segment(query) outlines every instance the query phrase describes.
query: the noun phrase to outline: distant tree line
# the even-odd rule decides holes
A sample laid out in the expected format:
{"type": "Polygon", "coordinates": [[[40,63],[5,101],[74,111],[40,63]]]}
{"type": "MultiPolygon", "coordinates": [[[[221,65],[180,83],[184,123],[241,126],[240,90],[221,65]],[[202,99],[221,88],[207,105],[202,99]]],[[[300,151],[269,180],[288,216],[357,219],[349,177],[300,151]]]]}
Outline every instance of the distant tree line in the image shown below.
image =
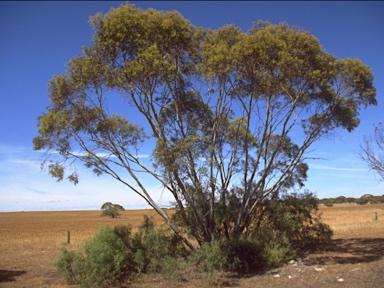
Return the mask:
{"type": "Polygon", "coordinates": [[[332,204],[351,203],[356,203],[360,205],[368,204],[375,204],[384,203],[384,194],[381,196],[376,196],[369,194],[365,194],[359,198],[340,196],[336,198],[328,198],[318,199],[318,204],[323,204],[328,207],[332,207],[334,205],[332,204]]]}

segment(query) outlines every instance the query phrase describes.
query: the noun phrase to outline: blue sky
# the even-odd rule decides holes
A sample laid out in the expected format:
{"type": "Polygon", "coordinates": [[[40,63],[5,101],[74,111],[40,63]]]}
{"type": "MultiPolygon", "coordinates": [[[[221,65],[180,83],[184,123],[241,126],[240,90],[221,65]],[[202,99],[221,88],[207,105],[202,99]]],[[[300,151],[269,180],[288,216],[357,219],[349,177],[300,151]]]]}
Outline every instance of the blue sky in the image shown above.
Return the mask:
{"type": "MultiPolygon", "coordinates": [[[[106,176],[98,178],[89,171],[81,171],[81,181],[76,187],[67,182],[57,182],[40,169],[39,160],[41,153],[32,150],[32,138],[37,135],[37,118],[48,107],[47,83],[53,76],[65,73],[65,64],[73,57],[82,53],[81,47],[89,44],[93,32],[87,20],[98,12],[107,13],[111,7],[117,7],[125,3],[120,1],[74,2],[6,2],[0,1],[0,131],[0,211],[66,210],[97,209],[106,201],[118,203],[129,209],[146,207],[143,201],[121,185],[106,176]]],[[[316,36],[326,51],[340,58],[348,57],[360,59],[374,71],[378,105],[362,111],[360,115],[361,125],[351,133],[341,131],[315,144],[311,156],[322,159],[309,161],[309,177],[305,187],[321,198],[341,196],[358,197],[367,193],[375,195],[384,195],[384,185],[378,176],[368,170],[367,165],[356,156],[364,136],[372,133],[374,124],[384,120],[384,52],[384,2],[353,1],[333,2],[269,2],[219,2],[132,2],[136,6],[145,9],[151,7],[158,10],[177,10],[194,25],[215,29],[231,23],[245,31],[257,20],[267,20],[275,24],[285,21],[291,25],[296,25],[316,36]]],[[[161,205],[167,205],[170,199],[154,184],[148,181],[147,185],[161,205]]]]}

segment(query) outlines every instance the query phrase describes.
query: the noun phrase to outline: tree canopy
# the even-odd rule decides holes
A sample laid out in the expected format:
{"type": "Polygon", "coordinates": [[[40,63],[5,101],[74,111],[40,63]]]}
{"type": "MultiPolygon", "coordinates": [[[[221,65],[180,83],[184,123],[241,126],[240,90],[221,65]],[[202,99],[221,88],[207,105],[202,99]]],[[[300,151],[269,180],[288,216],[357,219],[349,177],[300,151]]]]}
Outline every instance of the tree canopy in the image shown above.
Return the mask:
{"type": "MultiPolygon", "coordinates": [[[[141,179],[140,172],[145,172],[172,194],[179,212],[179,219],[199,243],[243,233],[250,227],[253,215],[262,208],[262,200],[276,198],[281,194],[303,186],[307,176],[308,166],[305,162],[308,148],[321,137],[337,129],[353,130],[359,123],[359,109],[376,104],[376,91],[373,85],[373,73],[358,59],[339,59],[324,50],[316,37],[301,29],[284,23],[276,25],[260,21],[253,24],[252,28],[245,32],[231,24],[216,30],[195,27],[178,13],[138,9],[134,5],[126,4],[103,15],[98,14],[89,20],[94,29],[92,45],[85,47],[83,55],[71,58],[66,73],[49,80],[50,105],[40,118],[38,136],[33,139],[34,149],[58,152],[62,159],[53,159],[47,167],[52,175],[62,181],[69,165],[79,161],[98,175],[108,174],[145,199],[166,221],[175,233],[184,237],[181,229],[157,204],[141,179]],[[118,92],[126,105],[124,113],[114,114],[110,112],[111,91],[118,92]],[[144,148],[152,150],[152,165],[144,165],[139,153],[144,148]],[[147,122],[136,121],[138,114],[147,122]]],[[[76,184],[79,178],[75,169],[68,179],[76,184]]],[[[183,238],[188,246],[193,247],[187,239],[183,238]]]]}
{"type": "Polygon", "coordinates": [[[114,204],[110,202],[106,202],[101,206],[102,214],[99,216],[108,216],[112,218],[117,218],[119,215],[120,217],[120,211],[125,211],[124,207],[119,204],[114,204]]]}

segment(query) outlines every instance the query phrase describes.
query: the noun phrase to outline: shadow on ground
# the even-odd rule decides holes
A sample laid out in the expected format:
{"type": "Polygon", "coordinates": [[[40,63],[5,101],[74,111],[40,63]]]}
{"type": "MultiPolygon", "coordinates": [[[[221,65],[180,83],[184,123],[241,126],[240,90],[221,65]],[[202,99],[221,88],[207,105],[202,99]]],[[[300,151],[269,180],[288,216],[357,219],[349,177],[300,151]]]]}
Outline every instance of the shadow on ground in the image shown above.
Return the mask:
{"type": "Polygon", "coordinates": [[[26,273],[26,271],[14,271],[4,270],[0,270],[0,283],[5,282],[12,282],[16,281],[15,277],[20,276],[26,273]]]}
{"type": "Polygon", "coordinates": [[[318,264],[322,265],[327,264],[348,264],[367,263],[380,260],[380,259],[384,258],[384,238],[356,238],[352,239],[341,239],[333,240],[331,244],[325,247],[321,253],[312,254],[304,260],[303,261],[305,265],[314,265],[318,264]]]}

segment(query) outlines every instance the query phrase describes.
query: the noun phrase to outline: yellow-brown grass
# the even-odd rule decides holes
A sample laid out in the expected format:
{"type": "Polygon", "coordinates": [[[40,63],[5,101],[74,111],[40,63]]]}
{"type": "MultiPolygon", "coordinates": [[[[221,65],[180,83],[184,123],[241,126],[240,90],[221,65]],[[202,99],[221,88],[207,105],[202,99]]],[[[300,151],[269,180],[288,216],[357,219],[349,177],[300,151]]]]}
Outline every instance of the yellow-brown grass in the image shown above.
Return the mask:
{"type": "Polygon", "coordinates": [[[101,211],[71,211],[49,212],[30,212],[0,213],[0,253],[1,257],[0,266],[0,287],[67,287],[55,269],[54,264],[60,253],[60,248],[68,244],[68,231],[70,231],[70,248],[74,249],[81,245],[84,240],[88,239],[98,231],[100,227],[105,226],[127,225],[131,224],[134,230],[142,223],[144,215],[153,216],[156,223],[161,224],[162,222],[159,216],[152,210],[134,210],[121,212],[120,218],[114,219],[107,217],[99,217],[101,211]]]}
{"type": "Polygon", "coordinates": [[[322,215],[322,220],[329,225],[333,230],[335,232],[334,239],[339,239],[360,238],[364,237],[365,238],[384,237],[384,204],[373,204],[359,205],[354,203],[337,204],[332,207],[326,207],[321,204],[319,211],[322,215]],[[375,220],[377,214],[377,220],[375,220]]]}
{"type": "Polygon", "coordinates": [[[54,243],[60,246],[67,242],[67,232],[70,231],[71,243],[76,245],[80,243],[85,239],[96,233],[101,226],[131,225],[135,229],[142,223],[144,215],[153,216],[156,222],[161,222],[160,217],[152,210],[133,210],[131,211],[122,211],[120,218],[114,219],[107,217],[99,217],[101,211],[71,211],[49,212],[28,212],[0,213],[0,249],[8,249],[11,242],[13,248],[45,247],[50,246],[54,243]]]}

